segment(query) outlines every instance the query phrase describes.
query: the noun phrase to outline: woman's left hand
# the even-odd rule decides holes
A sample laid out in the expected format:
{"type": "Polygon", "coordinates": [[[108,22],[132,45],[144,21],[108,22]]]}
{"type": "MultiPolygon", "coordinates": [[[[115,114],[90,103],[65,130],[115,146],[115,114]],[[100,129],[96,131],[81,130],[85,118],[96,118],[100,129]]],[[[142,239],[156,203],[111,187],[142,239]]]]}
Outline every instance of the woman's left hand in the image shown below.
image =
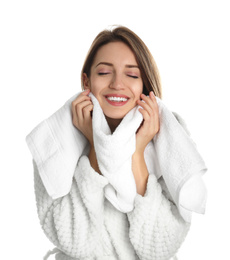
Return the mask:
{"type": "Polygon", "coordinates": [[[142,124],[138,130],[136,136],[136,152],[138,152],[143,153],[147,145],[153,138],[159,130],[160,126],[159,115],[158,105],[155,97],[152,91],[151,91],[148,98],[146,95],[142,94],[141,93],[141,97],[143,101],[139,100],[137,101],[138,105],[142,107],[143,108],[139,108],[140,113],[143,115],[143,120],[142,124]]]}

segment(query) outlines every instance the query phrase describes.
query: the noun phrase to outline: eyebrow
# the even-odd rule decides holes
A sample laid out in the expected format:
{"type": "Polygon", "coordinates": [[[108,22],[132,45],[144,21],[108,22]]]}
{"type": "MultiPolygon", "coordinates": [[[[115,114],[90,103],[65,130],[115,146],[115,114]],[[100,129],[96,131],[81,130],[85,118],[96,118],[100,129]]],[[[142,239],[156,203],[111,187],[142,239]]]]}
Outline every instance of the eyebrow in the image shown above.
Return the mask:
{"type": "MultiPolygon", "coordinates": [[[[94,67],[96,67],[100,65],[114,66],[113,65],[112,63],[104,62],[100,62],[94,67]]],[[[128,64],[126,65],[125,66],[125,67],[130,68],[138,68],[139,70],[139,66],[138,65],[134,65],[128,64]]]]}
{"type": "Polygon", "coordinates": [[[100,65],[114,66],[113,65],[112,63],[104,62],[99,62],[95,67],[99,66],[100,65]]]}
{"type": "Polygon", "coordinates": [[[133,68],[138,68],[139,70],[139,66],[137,65],[127,65],[124,67],[133,68]]]}

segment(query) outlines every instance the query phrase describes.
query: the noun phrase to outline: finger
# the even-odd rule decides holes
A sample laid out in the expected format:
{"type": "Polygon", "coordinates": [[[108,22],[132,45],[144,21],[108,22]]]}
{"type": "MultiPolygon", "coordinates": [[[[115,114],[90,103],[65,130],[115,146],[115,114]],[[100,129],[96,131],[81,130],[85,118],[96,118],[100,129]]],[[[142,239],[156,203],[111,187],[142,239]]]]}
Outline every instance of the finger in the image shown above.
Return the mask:
{"type": "Polygon", "coordinates": [[[156,98],[152,90],[149,94],[149,96],[147,96],[143,94],[141,96],[142,100],[143,100],[152,107],[157,106],[158,106],[156,98]]]}
{"type": "Polygon", "coordinates": [[[79,123],[83,121],[84,119],[84,114],[83,112],[84,108],[90,105],[92,105],[92,101],[90,100],[84,100],[86,101],[81,101],[83,102],[79,103],[75,106],[76,114],[78,118],[79,123]]]}
{"type": "Polygon", "coordinates": [[[80,95],[88,95],[90,93],[90,89],[86,89],[83,91],[82,92],[80,95]]]}
{"type": "Polygon", "coordinates": [[[82,102],[75,105],[72,110],[73,114],[73,122],[76,127],[78,127],[82,125],[83,123],[84,118],[82,109],[86,106],[92,104],[91,100],[86,100],[82,102]]]}
{"type": "Polygon", "coordinates": [[[156,97],[153,92],[152,90],[150,93],[150,97],[153,103],[153,107],[154,107],[156,112],[157,112],[158,115],[159,113],[159,109],[156,97]]]}
{"type": "Polygon", "coordinates": [[[144,122],[142,123],[144,123],[148,120],[150,119],[150,115],[149,114],[145,109],[141,108],[138,109],[139,111],[143,116],[144,122]]]}
{"type": "Polygon", "coordinates": [[[87,96],[87,93],[91,92],[89,91],[86,91],[82,92],[73,102],[72,100],[71,107],[73,120],[76,119],[77,114],[76,110],[76,106],[80,103],[87,100],[91,100],[90,97],[87,96]]]}
{"type": "Polygon", "coordinates": [[[146,94],[141,94],[141,96],[142,100],[146,103],[151,107],[153,107],[153,100],[149,97],[151,97],[151,95],[149,96],[144,95],[146,94]]]}
{"type": "Polygon", "coordinates": [[[73,101],[72,102],[72,108],[76,106],[75,105],[85,100],[91,100],[89,96],[88,98],[88,94],[90,93],[90,90],[87,90],[83,92],[73,101]]]}
{"type": "Polygon", "coordinates": [[[89,120],[90,119],[91,121],[91,112],[93,109],[93,105],[91,101],[91,104],[87,105],[88,106],[83,107],[82,112],[83,110],[83,116],[84,120],[89,120]]]}
{"type": "MultiPolygon", "coordinates": [[[[151,90],[149,97],[148,97],[144,95],[142,97],[143,99],[142,104],[144,103],[148,104],[151,109],[150,111],[146,105],[145,108],[145,109],[149,111],[150,114],[152,114],[152,112],[159,113],[158,111],[159,111],[157,102],[156,98],[151,90]]],[[[140,104],[141,106],[141,103],[140,104]]]]}
{"type": "Polygon", "coordinates": [[[151,91],[149,97],[150,95],[150,97],[152,101],[154,106],[157,107],[158,110],[158,104],[155,96],[153,92],[154,91],[151,91]]]}
{"type": "Polygon", "coordinates": [[[139,99],[138,104],[138,105],[142,107],[142,109],[146,110],[150,115],[152,113],[151,109],[152,111],[152,109],[148,104],[143,101],[140,101],[139,99]]]}
{"type": "Polygon", "coordinates": [[[152,136],[151,138],[153,138],[156,133],[158,132],[160,127],[159,120],[158,116],[154,117],[154,119],[151,117],[149,115],[144,109],[140,108],[139,110],[141,114],[142,112],[143,118],[143,125],[138,130],[142,129],[142,133],[146,133],[144,134],[152,136]]]}
{"type": "Polygon", "coordinates": [[[140,102],[140,106],[143,108],[139,108],[139,111],[142,113],[144,120],[146,126],[146,122],[149,122],[151,127],[152,126],[154,125],[157,126],[159,125],[159,114],[158,107],[154,107],[153,109],[145,103],[141,101],[140,102]]]}
{"type": "Polygon", "coordinates": [[[149,116],[154,116],[155,110],[153,103],[151,106],[145,102],[143,101],[138,101],[138,105],[142,107],[142,109],[146,110],[148,112],[149,116]]]}
{"type": "Polygon", "coordinates": [[[75,99],[88,96],[90,92],[90,89],[86,89],[88,90],[84,90],[84,91],[79,94],[81,95],[77,95],[79,96],[75,99]]]}

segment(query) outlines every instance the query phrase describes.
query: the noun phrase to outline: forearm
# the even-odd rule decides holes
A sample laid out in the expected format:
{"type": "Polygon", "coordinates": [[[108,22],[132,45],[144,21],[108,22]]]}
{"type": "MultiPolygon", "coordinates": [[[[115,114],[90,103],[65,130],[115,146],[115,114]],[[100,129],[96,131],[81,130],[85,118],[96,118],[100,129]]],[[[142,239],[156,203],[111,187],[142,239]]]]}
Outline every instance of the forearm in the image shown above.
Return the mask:
{"type": "Polygon", "coordinates": [[[90,164],[93,169],[98,173],[101,174],[98,164],[96,156],[95,150],[93,145],[91,145],[88,157],[89,157],[90,164]]]}
{"type": "Polygon", "coordinates": [[[144,196],[146,190],[148,179],[149,174],[147,168],[144,158],[144,153],[141,153],[135,152],[132,157],[132,169],[136,184],[137,192],[139,194],[143,196],[144,196]]]}

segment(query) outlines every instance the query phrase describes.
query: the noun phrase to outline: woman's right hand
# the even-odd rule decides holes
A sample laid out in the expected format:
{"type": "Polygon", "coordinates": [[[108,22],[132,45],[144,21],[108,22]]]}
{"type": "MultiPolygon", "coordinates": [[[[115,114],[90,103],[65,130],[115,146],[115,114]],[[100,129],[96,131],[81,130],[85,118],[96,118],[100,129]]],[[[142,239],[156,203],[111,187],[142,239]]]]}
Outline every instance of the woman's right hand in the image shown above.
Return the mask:
{"type": "Polygon", "coordinates": [[[91,112],[93,109],[93,104],[90,97],[87,96],[90,92],[90,90],[86,90],[80,94],[72,103],[72,120],[75,127],[81,131],[88,140],[91,146],[93,146],[93,140],[92,121],[91,112]]]}

